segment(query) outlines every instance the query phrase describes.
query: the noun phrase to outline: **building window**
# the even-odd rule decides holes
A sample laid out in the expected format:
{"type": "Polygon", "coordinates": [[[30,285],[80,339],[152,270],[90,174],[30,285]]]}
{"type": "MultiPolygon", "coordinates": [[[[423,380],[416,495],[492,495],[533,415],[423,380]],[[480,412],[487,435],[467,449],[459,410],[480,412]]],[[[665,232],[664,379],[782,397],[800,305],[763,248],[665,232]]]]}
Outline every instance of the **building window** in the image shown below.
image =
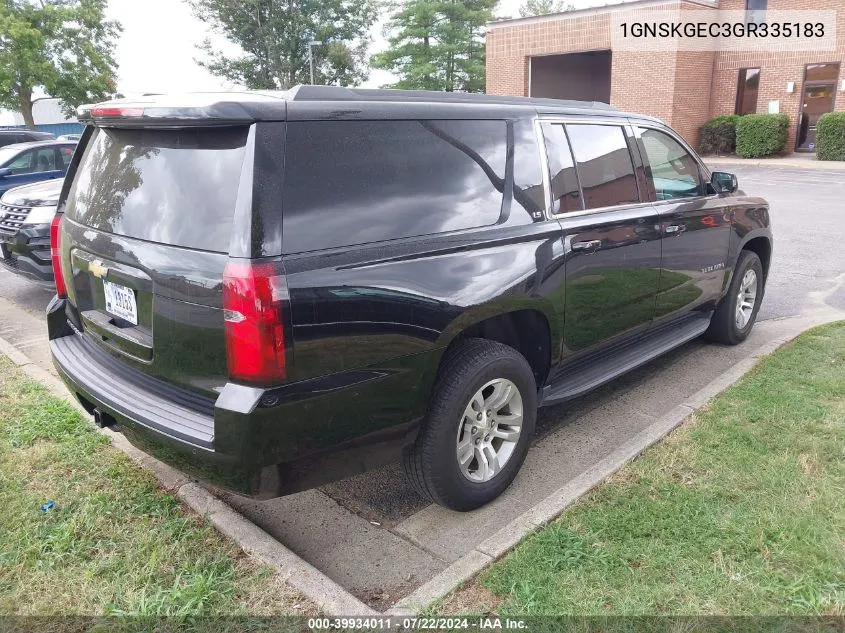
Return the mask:
{"type": "Polygon", "coordinates": [[[805,69],[805,81],[825,81],[836,82],[839,75],[839,63],[820,63],[816,64],[808,64],[805,69]]]}
{"type": "Polygon", "coordinates": [[[759,24],[764,23],[765,19],[768,0],[746,0],[746,24],[754,23],[759,24]]]}
{"type": "Polygon", "coordinates": [[[735,110],[735,114],[742,115],[756,113],[759,87],[760,72],[760,68],[748,68],[746,69],[740,69],[738,75],[737,92],[735,110]]]}

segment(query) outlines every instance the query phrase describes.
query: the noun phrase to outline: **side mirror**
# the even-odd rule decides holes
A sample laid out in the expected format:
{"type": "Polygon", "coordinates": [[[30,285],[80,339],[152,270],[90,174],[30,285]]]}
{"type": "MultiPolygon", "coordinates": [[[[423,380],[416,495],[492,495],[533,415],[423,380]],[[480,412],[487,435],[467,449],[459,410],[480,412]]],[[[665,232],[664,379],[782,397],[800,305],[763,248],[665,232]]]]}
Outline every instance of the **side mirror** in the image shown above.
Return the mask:
{"type": "Polygon", "coordinates": [[[0,178],[4,178],[12,174],[12,170],[9,168],[0,168],[0,178]]]}
{"type": "Polygon", "coordinates": [[[738,182],[736,177],[734,174],[726,172],[716,171],[712,172],[710,184],[716,193],[733,193],[737,191],[738,187],[738,182]]]}

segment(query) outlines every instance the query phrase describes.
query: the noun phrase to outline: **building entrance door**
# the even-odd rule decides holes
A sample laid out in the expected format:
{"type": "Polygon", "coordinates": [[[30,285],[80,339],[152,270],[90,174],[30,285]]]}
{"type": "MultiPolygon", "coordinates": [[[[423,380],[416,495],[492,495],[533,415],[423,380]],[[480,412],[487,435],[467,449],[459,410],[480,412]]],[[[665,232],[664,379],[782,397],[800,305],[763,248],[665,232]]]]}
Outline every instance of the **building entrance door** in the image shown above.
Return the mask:
{"type": "Polygon", "coordinates": [[[816,147],[816,136],[818,120],[824,113],[833,112],[839,71],[839,64],[813,64],[806,67],[804,83],[802,89],[802,106],[800,111],[798,132],[796,142],[796,151],[814,152],[816,147]]]}

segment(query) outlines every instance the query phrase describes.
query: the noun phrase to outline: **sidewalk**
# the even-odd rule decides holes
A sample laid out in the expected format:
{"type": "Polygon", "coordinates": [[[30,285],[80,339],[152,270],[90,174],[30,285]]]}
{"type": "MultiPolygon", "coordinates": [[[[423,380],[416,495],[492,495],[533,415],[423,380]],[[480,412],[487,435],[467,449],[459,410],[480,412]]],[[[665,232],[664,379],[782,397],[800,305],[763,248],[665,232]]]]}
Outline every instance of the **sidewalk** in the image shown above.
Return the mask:
{"type": "Polygon", "coordinates": [[[788,155],[755,159],[755,158],[748,159],[735,156],[702,156],[703,160],[708,166],[715,167],[734,165],[743,165],[757,167],[761,166],[766,167],[793,168],[817,170],[845,171],[845,161],[818,161],[816,155],[811,153],[793,153],[788,155]]]}

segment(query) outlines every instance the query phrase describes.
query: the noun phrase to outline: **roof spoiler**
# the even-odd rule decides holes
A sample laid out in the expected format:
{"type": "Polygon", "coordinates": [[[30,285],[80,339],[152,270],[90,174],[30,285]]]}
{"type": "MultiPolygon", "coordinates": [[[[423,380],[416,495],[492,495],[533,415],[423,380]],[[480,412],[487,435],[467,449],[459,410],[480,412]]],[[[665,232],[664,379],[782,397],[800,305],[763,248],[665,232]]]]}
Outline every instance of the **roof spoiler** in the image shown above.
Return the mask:
{"type": "Polygon", "coordinates": [[[77,110],[77,116],[80,122],[109,127],[149,127],[198,126],[245,125],[265,117],[257,115],[252,105],[271,103],[279,108],[283,119],[285,101],[278,96],[256,93],[193,93],[181,95],[149,95],[136,99],[124,99],[80,106],[77,110]]]}

